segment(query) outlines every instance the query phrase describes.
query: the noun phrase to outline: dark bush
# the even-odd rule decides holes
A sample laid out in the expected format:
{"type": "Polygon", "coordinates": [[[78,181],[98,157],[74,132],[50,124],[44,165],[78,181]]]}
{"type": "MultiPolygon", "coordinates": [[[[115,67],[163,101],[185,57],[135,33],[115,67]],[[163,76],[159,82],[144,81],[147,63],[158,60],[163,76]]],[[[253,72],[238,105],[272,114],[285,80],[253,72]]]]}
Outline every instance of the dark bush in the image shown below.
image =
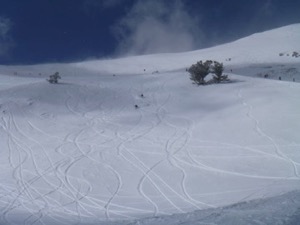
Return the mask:
{"type": "Polygon", "coordinates": [[[204,61],[206,62],[199,61],[195,64],[194,64],[189,68],[187,70],[190,74],[190,79],[196,83],[196,84],[200,85],[204,85],[205,83],[205,82],[204,78],[210,73],[210,69],[212,62],[211,60],[204,61]]]}
{"type": "Polygon", "coordinates": [[[292,57],[296,57],[296,58],[300,56],[298,52],[294,51],[292,54],[292,57]]]}
{"type": "Polygon", "coordinates": [[[218,63],[220,62],[210,60],[206,60],[205,62],[200,61],[195,64],[194,64],[189,68],[187,70],[190,74],[190,79],[194,81],[194,83],[198,84],[199,85],[205,85],[206,83],[205,78],[209,73],[213,73],[213,79],[208,82],[209,83],[219,83],[223,81],[227,81],[229,80],[227,75],[223,75],[224,68],[223,63],[218,63]]]}
{"type": "Polygon", "coordinates": [[[214,61],[212,66],[213,72],[214,73],[213,78],[215,82],[219,83],[223,81],[227,81],[228,80],[228,76],[227,75],[223,75],[224,68],[223,63],[220,63],[216,61],[214,61]]]}
{"type": "Polygon", "coordinates": [[[49,79],[47,79],[48,82],[52,84],[54,84],[58,83],[58,79],[62,79],[61,78],[58,72],[57,72],[54,74],[49,76],[49,79]]]}

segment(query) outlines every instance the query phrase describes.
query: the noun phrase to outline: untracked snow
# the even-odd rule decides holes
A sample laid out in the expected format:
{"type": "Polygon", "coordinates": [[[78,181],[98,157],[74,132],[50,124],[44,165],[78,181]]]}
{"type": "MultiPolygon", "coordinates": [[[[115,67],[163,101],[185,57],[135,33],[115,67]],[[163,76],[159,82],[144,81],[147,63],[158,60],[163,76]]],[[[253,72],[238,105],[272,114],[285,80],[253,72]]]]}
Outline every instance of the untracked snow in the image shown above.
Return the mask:
{"type": "Polygon", "coordinates": [[[285,27],[253,35],[235,42],[208,49],[184,53],[141,56],[67,64],[53,64],[29,66],[0,66],[0,225],[35,224],[177,224],[276,224],[274,218],[296,225],[299,217],[299,192],[284,193],[300,189],[300,84],[300,58],[292,57],[293,50],[300,52],[300,24],[285,27]],[[193,63],[208,59],[222,61],[231,80],[227,83],[202,86],[193,85],[185,69],[193,63]],[[59,84],[50,84],[45,80],[57,70],[62,78],[59,84]],[[286,204],[288,210],[282,211],[282,204],[286,204]],[[266,214],[266,220],[259,219],[266,214]],[[264,199],[242,203],[255,199],[264,199]],[[217,209],[231,204],[235,205],[217,209]],[[145,217],[149,219],[136,220],[145,217]]]}

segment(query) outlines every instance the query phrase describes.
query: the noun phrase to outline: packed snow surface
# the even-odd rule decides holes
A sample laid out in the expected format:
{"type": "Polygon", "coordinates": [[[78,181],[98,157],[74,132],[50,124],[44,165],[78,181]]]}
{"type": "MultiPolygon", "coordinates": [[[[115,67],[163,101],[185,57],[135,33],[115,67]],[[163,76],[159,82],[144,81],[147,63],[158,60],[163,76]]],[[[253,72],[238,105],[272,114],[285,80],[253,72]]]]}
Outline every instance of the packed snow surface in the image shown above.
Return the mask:
{"type": "Polygon", "coordinates": [[[169,216],[152,217],[138,220],[131,223],[123,223],[127,225],[300,225],[300,191],[297,192],[292,192],[282,195],[270,198],[250,201],[251,202],[244,202],[216,209],[198,210],[193,212],[182,214],[177,214],[169,216]]]}
{"type": "Polygon", "coordinates": [[[279,213],[285,198],[289,211],[282,218],[294,222],[299,208],[299,192],[292,192],[284,197],[274,197],[300,188],[300,84],[300,57],[291,57],[294,51],[300,52],[300,25],[296,24],[243,38],[235,42],[208,49],[185,53],[152,55],[66,64],[53,64],[29,66],[0,66],[0,224],[10,225],[29,224],[159,224],[159,219],[165,224],[201,224],[234,224],[227,216],[236,214],[241,222],[235,224],[277,224],[270,220],[254,220],[259,210],[270,216],[280,215],[272,211],[272,204],[279,213]],[[231,81],[227,83],[199,86],[192,83],[186,71],[192,63],[208,59],[222,61],[231,81]],[[62,78],[58,84],[50,84],[45,80],[57,70],[62,78]],[[230,205],[236,205],[215,210],[220,216],[206,217],[212,208],[230,205]],[[251,202],[244,207],[242,202],[274,196],[264,201],[251,202]],[[156,217],[139,221],[134,219],[152,216],[156,217]],[[245,214],[243,210],[250,213],[250,217],[245,221],[245,214]],[[165,214],[177,214],[170,217],[161,217],[165,214]],[[260,206],[255,210],[251,210],[259,202],[260,206]]]}

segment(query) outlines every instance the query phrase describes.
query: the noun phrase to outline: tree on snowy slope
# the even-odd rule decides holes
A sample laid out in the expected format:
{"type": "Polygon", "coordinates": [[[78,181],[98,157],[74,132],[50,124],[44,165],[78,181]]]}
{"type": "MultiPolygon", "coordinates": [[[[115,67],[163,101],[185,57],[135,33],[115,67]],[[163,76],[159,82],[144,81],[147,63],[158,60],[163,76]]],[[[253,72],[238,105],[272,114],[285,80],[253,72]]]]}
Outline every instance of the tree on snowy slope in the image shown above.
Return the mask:
{"type": "Polygon", "coordinates": [[[57,72],[54,74],[49,76],[49,79],[47,79],[48,82],[53,84],[54,82],[55,84],[58,83],[58,79],[62,79],[61,78],[58,72],[57,72]]]}
{"type": "Polygon", "coordinates": [[[216,61],[214,61],[212,67],[214,75],[213,76],[213,80],[218,83],[223,82],[221,81],[226,81],[228,80],[228,76],[227,75],[223,75],[224,68],[223,63],[220,63],[216,61]]]}
{"type": "Polygon", "coordinates": [[[223,63],[218,63],[220,62],[210,60],[206,60],[205,62],[200,61],[195,64],[194,64],[189,68],[187,70],[190,74],[190,79],[195,83],[199,85],[204,85],[208,83],[219,83],[223,81],[227,81],[229,80],[227,75],[223,75],[224,68],[223,63]],[[214,74],[213,75],[213,79],[207,82],[205,81],[205,77],[210,73],[214,74]]]}
{"type": "Polygon", "coordinates": [[[200,85],[204,85],[205,83],[205,82],[204,78],[210,73],[210,69],[212,62],[211,60],[204,61],[206,62],[199,61],[195,64],[194,64],[187,70],[190,74],[190,79],[196,83],[196,84],[200,85]]]}

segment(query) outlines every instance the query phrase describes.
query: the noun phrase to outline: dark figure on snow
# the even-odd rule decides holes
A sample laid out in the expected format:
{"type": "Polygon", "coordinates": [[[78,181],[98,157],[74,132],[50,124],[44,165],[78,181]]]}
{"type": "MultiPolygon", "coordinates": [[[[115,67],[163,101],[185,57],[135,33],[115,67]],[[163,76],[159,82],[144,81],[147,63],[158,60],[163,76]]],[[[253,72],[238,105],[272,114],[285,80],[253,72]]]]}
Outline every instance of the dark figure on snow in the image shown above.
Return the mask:
{"type": "Polygon", "coordinates": [[[55,84],[58,83],[58,79],[62,79],[61,78],[58,72],[54,73],[56,74],[50,75],[50,76],[48,80],[48,82],[53,84],[54,82],[55,84]]]}

